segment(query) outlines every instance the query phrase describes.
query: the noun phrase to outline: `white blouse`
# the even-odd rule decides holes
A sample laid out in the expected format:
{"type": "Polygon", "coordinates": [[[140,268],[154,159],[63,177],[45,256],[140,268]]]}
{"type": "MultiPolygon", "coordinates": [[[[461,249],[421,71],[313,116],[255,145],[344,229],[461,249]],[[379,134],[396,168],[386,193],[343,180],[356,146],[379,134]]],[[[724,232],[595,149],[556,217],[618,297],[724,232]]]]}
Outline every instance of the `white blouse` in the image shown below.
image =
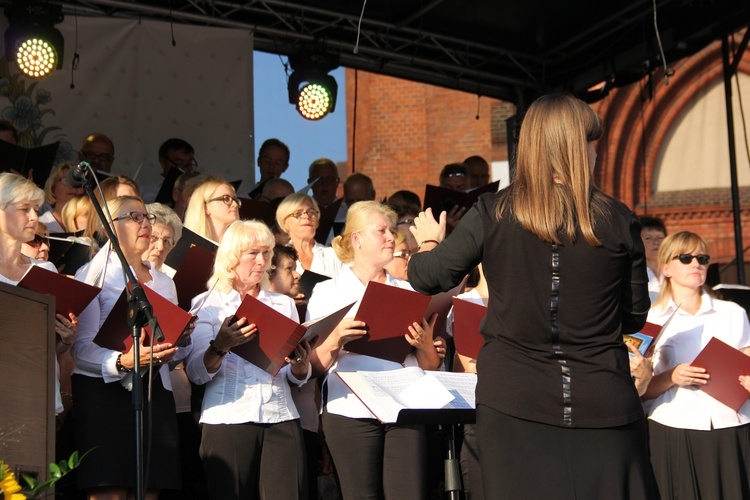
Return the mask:
{"type": "MultiPolygon", "coordinates": [[[[71,347],[71,354],[75,361],[74,373],[97,378],[103,378],[105,383],[120,381],[124,387],[130,388],[133,374],[119,371],[116,366],[116,361],[121,352],[101,347],[95,343],[94,339],[125,287],[126,279],[119,260],[114,252],[109,252],[109,242],[90,263],[80,269],[76,274],[76,279],[95,285],[101,286],[102,290],[80,315],[77,338],[71,347]],[[103,265],[103,281],[98,272],[93,272],[93,267],[103,265]]],[[[149,268],[151,279],[146,285],[173,303],[177,303],[176,289],[173,281],[163,273],[150,268],[150,262],[144,262],[149,268]]],[[[168,365],[163,365],[159,370],[163,386],[171,392],[171,383],[168,365]]],[[[191,346],[179,347],[173,361],[177,362],[188,354],[191,346]]],[[[123,316],[122,321],[127,321],[123,316]]]]}
{"type": "MultiPolygon", "coordinates": [[[[238,292],[234,290],[224,293],[214,290],[199,295],[193,299],[192,310],[198,317],[192,337],[193,348],[187,360],[186,371],[190,380],[197,384],[206,384],[200,423],[208,424],[277,423],[300,418],[291,396],[290,381],[299,387],[308,381],[311,373],[310,367],[304,380],[296,380],[289,365],[285,365],[275,377],[231,352],[225,355],[218,370],[209,374],[204,363],[204,356],[211,340],[215,338],[224,320],[235,314],[242,301],[238,292]]],[[[261,290],[257,299],[297,322],[298,314],[293,300],[282,294],[261,290]]]]}
{"type": "MultiPolygon", "coordinates": [[[[310,267],[310,271],[333,278],[340,274],[347,266],[339,260],[333,247],[325,246],[315,242],[313,249],[313,257],[310,267]]],[[[296,266],[296,270],[299,274],[303,274],[305,270],[302,266],[301,262],[297,259],[296,266]]]]}
{"type": "MultiPolygon", "coordinates": [[[[701,306],[696,314],[692,315],[680,309],[667,327],[655,348],[653,363],[655,376],[683,363],[691,363],[713,337],[739,349],[750,346],[750,326],[745,310],[735,303],[712,298],[708,293],[703,292],[701,306]]],[[[680,387],[675,385],[652,401],[649,418],[666,426],[683,429],[706,430],[725,428],[750,423],[750,403],[746,402],[737,412],[695,387],[680,387]]],[[[664,324],[677,306],[671,299],[665,310],[651,308],[647,321],[657,324],[664,324]]]]}
{"type": "MultiPolygon", "coordinates": [[[[341,349],[336,360],[329,370],[326,381],[328,392],[326,408],[329,413],[352,418],[376,418],[366,407],[335,374],[338,371],[381,371],[392,370],[408,366],[419,366],[415,354],[409,354],[403,364],[346,351],[341,349]]],[[[348,265],[339,276],[317,284],[310,299],[307,310],[307,321],[316,319],[329,315],[356,300],[357,302],[347,314],[349,318],[355,317],[366,289],[366,285],[362,283],[348,265]]],[[[386,284],[409,290],[414,290],[407,281],[395,278],[386,272],[386,284]]]]}

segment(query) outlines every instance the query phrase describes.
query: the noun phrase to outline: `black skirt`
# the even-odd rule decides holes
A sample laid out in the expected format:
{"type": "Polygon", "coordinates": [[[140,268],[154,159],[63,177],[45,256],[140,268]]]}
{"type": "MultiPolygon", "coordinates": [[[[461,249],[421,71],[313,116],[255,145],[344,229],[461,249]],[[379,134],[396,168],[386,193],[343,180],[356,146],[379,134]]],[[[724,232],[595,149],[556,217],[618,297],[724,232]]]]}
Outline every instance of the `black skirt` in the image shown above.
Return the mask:
{"type": "Polygon", "coordinates": [[[561,427],[519,419],[502,413],[483,405],[477,405],[477,438],[482,479],[486,498],[512,500],[551,498],[558,500],[573,499],[632,499],[645,500],[657,498],[657,491],[649,461],[645,422],[642,418],[628,425],[611,428],[573,428],[561,427]]]}
{"type": "MultiPolygon", "coordinates": [[[[82,461],[77,474],[77,485],[79,490],[104,487],[136,489],[135,419],[131,392],[126,390],[119,382],[104,383],[103,379],[79,375],[72,375],[75,410],[75,424],[76,446],[81,455],[87,451],[92,450],[82,461]]],[[[144,375],[144,410],[143,414],[144,462],[148,462],[146,490],[180,489],[180,461],[175,407],[172,393],[163,387],[158,373],[152,383],[152,399],[150,406],[146,401],[149,377],[144,375]]]]}
{"type": "Polygon", "coordinates": [[[678,498],[682,500],[702,499],[742,500],[750,498],[750,424],[735,427],[705,431],[674,428],[660,424],[652,420],[649,424],[651,458],[657,482],[662,499],[678,498]]]}

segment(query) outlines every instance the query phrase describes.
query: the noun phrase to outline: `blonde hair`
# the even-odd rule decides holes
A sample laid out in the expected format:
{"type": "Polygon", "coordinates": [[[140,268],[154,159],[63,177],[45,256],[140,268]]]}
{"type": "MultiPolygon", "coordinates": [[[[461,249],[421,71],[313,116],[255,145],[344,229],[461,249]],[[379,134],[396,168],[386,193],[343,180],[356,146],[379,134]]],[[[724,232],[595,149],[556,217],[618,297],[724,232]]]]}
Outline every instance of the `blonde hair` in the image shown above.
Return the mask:
{"type": "Polygon", "coordinates": [[[496,208],[496,216],[500,219],[506,210],[510,210],[522,227],[546,242],[559,244],[563,235],[570,241],[575,241],[579,229],[590,246],[602,245],[595,234],[596,222],[607,214],[607,200],[593,185],[588,156],[588,143],[600,139],[603,132],[603,126],[600,118],[587,104],[571,96],[550,95],[539,98],[531,105],[522,123],[518,144],[516,178],[496,208]]]}
{"type": "Polygon", "coordinates": [[[208,217],[205,208],[206,203],[221,186],[227,186],[231,189],[231,193],[236,196],[234,187],[223,179],[211,179],[204,182],[197,187],[192,194],[187,208],[185,213],[184,226],[197,234],[209,239],[214,239],[208,217]]]}
{"type": "MultiPolygon", "coordinates": [[[[697,250],[701,253],[709,254],[709,248],[707,243],[698,235],[694,233],[686,231],[682,231],[668,236],[664,239],[659,248],[658,255],[658,268],[660,273],[664,266],[671,262],[674,258],[683,253],[689,253],[697,250]]],[[[657,300],[652,305],[652,307],[664,308],[668,303],[672,295],[672,289],[671,278],[663,276],[661,287],[657,300]]],[[[708,290],[704,284],[703,289],[708,290]]]]}
{"type": "Polygon", "coordinates": [[[87,195],[83,194],[72,197],[62,208],[61,215],[64,229],[69,232],[75,232],[82,228],[77,228],[75,221],[76,217],[86,211],[88,221],[86,227],[88,229],[94,216],[93,212],[93,207],[87,195]]]}
{"type": "MultiPolygon", "coordinates": [[[[313,197],[303,193],[294,193],[284,198],[277,208],[276,213],[276,217],[277,227],[287,234],[289,233],[285,223],[286,219],[305,204],[309,205],[315,210],[320,212],[319,206],[313,197]]],[[[320,219],[318,218],[315,222],[315,228],[317,229],[320,219]]]]}
{"type": "Polygon", "coordinates": [[[223,293],[229,292],[233,287],[233,283],[236,278],[235,267],[239,264],[242,253],[254,246],[264,246],[269,248],[270,253],[267,265],[263,270],[260,287],[267,290],[269,286],[268,270],[271,266],[275,239],[269,228],[263,222],[252,220],[239,220],[232,223],[226,231],[218,248],[215,260],[213,273],[207,284],[209,289],[214,288],[223,293]]]}
{"type": "Polygon", "coordinates": [[[0,174],[0,209],[4,210],[9,204],[21,201],[28,201],[33,204],[37,204],[37,208],[44,202],[44,192],[31,181],[17,174],[6,172],[0,174]]]}
{"type": "Polygon", "coordinates": [[[351,263],[354,259],[354,250],[351,237],[353,233],[360,233],[365,231],[372,226],[372,215],[382,215],[389,219],[391,225],[391,229],[395,232],[397,217],[395,211],[387,205],[384,205],[376,201],[361,201],[353,204],[348,210],[344,229],[341,234],[333,239],[332,245],[338,258],[344,263],[351,263]]]}
{"type": "Polygon", "coordinates": [[[57,183],[65,178],[69,170],[73,165],[73,163],[67,162],[55,168],[46,180],[44,188],[44,198],[46,202],[53,206],[55,205],[57,201],[54,193],[54,189],[57,183]]]}

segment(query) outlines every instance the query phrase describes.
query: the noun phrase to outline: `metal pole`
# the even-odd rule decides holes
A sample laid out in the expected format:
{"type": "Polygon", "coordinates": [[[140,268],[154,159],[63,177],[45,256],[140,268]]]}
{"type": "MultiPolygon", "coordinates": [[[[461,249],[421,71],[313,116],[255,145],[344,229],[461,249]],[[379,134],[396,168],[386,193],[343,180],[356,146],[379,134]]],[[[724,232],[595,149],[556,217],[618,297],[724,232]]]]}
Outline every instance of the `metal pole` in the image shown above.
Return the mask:
{"type": "Polygon", "coordinates": [[[722,39],[722,53],[727,125],[731,182],[731,188],[735,241],[737,276],[737,280],[739,284],[745,285],[744,260],[743,249],[742,226],[737,171],[735,143],[735,136],[733,118],[731,80],[734,72],[729,59],[729,53],[730,51],[728,37],[731,35],[725,34],[722,39]]]}

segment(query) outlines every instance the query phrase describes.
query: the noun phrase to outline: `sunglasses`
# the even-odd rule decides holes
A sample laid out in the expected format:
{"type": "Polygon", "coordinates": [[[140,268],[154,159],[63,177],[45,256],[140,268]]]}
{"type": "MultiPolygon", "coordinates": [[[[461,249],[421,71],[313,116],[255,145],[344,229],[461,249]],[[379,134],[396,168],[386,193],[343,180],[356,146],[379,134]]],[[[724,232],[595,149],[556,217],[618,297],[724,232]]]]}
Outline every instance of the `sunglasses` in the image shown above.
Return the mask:
{"type": "Polygon", "coordinates": [[[36,249],[38,249],[44,244],[46,244],[49,248],[49,240],[48,238],[38,234],[35,234],[35,236],[33,240],[26,242],[27,244],[36,249]]]}
{"type": "Polygon", "coordinates": [[[156,220],[156,216],[153,214],[148,214],[140,212],[134,211],[117,217],[112,219],[113,221],[117,221],[125,219],[130,219],[136,223],[141,224],[145,218],[149,223],[153,225],[156,220]]]}
{"type": "Polygon", "coordinates": [[[691,263],[694,258],[697,260],[700,265],[705,265],[709,264],[710,260],[710,256],[706,254],[702,254],[694,255],[686,253],[677,255],[672,260],[679,260],[682,264],[687,265],[691,263]]]}
{"type": "Polygon", "coordinates": [[[231,207],[232,203],[236,203],[239,209],[242,204],[240,199],[234,196],[226,195],[221,196],[206,200],[206,203],[214,202],[216,201],[220,201],[226,205],[231,207]]]}

